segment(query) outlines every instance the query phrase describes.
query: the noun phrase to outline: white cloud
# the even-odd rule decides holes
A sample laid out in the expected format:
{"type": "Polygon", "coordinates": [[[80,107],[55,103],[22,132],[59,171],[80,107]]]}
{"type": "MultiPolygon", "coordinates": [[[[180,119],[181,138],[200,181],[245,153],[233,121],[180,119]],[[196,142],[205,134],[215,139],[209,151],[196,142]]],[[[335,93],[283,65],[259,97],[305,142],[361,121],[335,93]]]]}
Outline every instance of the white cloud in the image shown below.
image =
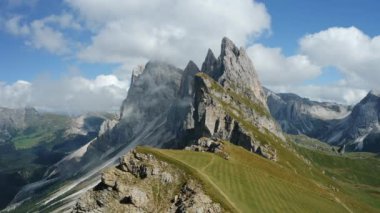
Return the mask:
{"type": "Polygon", "coordinates": [[[32,82],[19,81],[13,84],[0,83],[0,102],[2,106],[14,108],[18,107],[33,106],[44,110],[66,112],[70,113],[75,112],[100,111],[118,111],[121,103],[126,96],[129,84],[129,80],[124,79],[122,80],[114,75],[100,75],[93,79],[88,79],[78,75],[76,76],[67,76],[57,80],[44,77],[38,79],[32,82]]]}
{"type": "Polygon", "coordinates": [[[30,96],[31,85],[29,82],[23,81],[20,80],[12,84],[7,84],[3,82],[0,82],[0,105],[4,107],[8,107],[13,108],[20,106],[27,106],[29,102],[30,96]]]}
{"type": "Polygon", "coordinates": [[[22,18],[21,16],[14,16],[5,22],[5,27],[8,32],[14,35],[18,35],[16,36],[22,35],[26,35],[30,34],[30,30],[28,26],[26,25],[22,25],[20,22],[22,18]]]}
{"type": "Polygon", "coordinates": [[[333,27],[317,33],[307,35],[300,39],[299,46],[300,52],[299,54],[287,57],[283,55],[280,48],[269,48],[259,44],[256,44],[248,48],[248,53],[252,58],[260,77],[265,85],[274,90],[280,92],[292,92],[315,100],[332,101],[343,103],[352,104],[356,103],[366,95],[368,91],[372,89],[379,90],[380,86],[378,82],[380,78],[380,36],[371,37],[354,27],[345,28],[339,27],[333,27]],[[311,80],[317,78],[321,73],[322,68],[335,67],[340,73],[342,78],[333,82],[319,84],[305,84],[305,80],[311,80]]]}
{"type": "Polygon", "coordinates": [[[66,12],[59,15],[53,15],[46,17],[41,20],[45,24],[58,24],[60,28],[65,29],[70,29],[81,30],[82,28],[80,24],[76,21],[73,15],[66,12]]]}
{"type": "Polygon", "coordinates": [[[334,27],[314,34],[307,35],[300,40],[300,48],[302,53],[308,55],[312,61],[322,66],[333,66],[339,69],[343,73],[346,84],[353,88],[378,89],[380,88],[379,80],[380,76],[379,68],[380,66],[380,36],[370,37],[355,27],[344,28],[334,27]]]}
{"type": "Polygon", "coordinates": [[[266,85],[279,85],[301,83],[306,80],[312,79],[320,75],[321,71],[320,67],[315,65],[311,62],[307,56],[303,55],[295,55],[288,57],[284,56],[280,48],[269,48],[264,46],[260,44],[256,44],[247,48],[247,52],[253,61],[253,62],[262,82],[266,85]]]}
{"type": "Polygon", "coordinates": [[[37,49],[44,49],[50,52],[50,53],[61,54],[67,53],[70,51],[68,47],[68,43],[65,39],[63,34],[61,32],[57,31],[50,27],[45,25],[46,24],[42,21],[35,21],[31,23],[30,28],[32,33],[30,39],[27,43],[27,44],[32,46],[36,48],[37,49]]]}
{"type": "Polygon", "coordinates": [[[249,38],[256,37],[270,28],[270,17],[264,5],[251,0],[183,0],[179,1],[163,0],[132,0],[124,1],[112,0],[108,1],[92,0],[67,0],[66,2],[80,15],[87,26],[94,34],[89,45],[78,54],[79,58],[92,62],[112,62],[121,63],[138,58],[166,60],[180,66],[184,66],[190,58],[200,64],[204,58],[208,48],[219,50],[220,41],[223,36],[228,36],[239,45],[245,45],[249,38]]]}
{"type": "Polygon", "coordinates": [[[69,41],[62,32],[55,28],[65,29],[69,29],[80,30],[81,28],[80,24],[75,21],[73,15],[66,13],[64,13],[60,15],[53,15],[40,19],[34,20],[29,23],[22,22],[23,19],[22,16],[15,16],[5,21],[4,25],[6,30],[11,34],[17,36],[21,36],[26,38],[26,44],[33,47],[37,49],[43,49],[51,53],[58,54],[66,54],[70,52],[70,47],[71,45],[69,41]]]}

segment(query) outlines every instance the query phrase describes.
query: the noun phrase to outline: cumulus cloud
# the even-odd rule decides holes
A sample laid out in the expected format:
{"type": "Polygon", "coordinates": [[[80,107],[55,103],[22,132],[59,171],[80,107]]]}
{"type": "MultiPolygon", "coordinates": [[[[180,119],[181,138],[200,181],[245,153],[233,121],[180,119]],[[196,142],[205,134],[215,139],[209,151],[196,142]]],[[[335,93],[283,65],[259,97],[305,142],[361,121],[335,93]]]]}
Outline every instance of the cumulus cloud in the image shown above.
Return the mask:
{"type": "Polygon", "coordinates": [[[21,35],[28,35],[30,32],[30,30],[28,26],[24,25],[23,26],[20,22],[22,18],[21,16],[14,16],[5,22],[5,27],[8,32],[14,35],[20,36],[21,35]]]}
{"type": "Polygon", "coordinates": [[[5,21],[4,25],[6,30],[10,33],[16,36],[21,36],[26,38],[26,44],[33,47],[37,49],[43,49],[51,53],[58,54],[66,54],[70,52],[70,42],[66,39],[64,34],[59,30],[55,28],[66,29],[71,29],[80,30],[81,28],[80,24],[77,23],[72,14],[64,13],[60,15],[53,15],[40,19],[34,20],[29,23],[23,22],[23,17],[17,15],[5,21]]]}
{"type": "Polygon", "coordinates": [[[281,48],[269,48],[264,46],[260,44],[255,44],[247,49],[247,52],[253,61],[261,80],[265,85],[269,85],[274,86],[274,85],[295,84],[301,83],[307,80],[315,78],[321,74],[321,68],[311,62],[307,56],[303,55],[294,55],[289,57],[283,56],[281,48]]]}
{"type": "Polygon", "coordinates": [[[91,41],[78,55],[80,59],[92,62],[112,62],[120,63],[137,58],[154,59],[160,59],[168,61],[183,67],[190,58],[198,63],[202,62],[208,48],[219,50],[220,41],[223,36],[227,36],[234,40],[238,45],[245,45],[249,39],[258,36],[270,28],[270,17],[264,5],[251,0],[185,0],[181,1],[161,0],[132,0],[124,1],[112,0],[108,1],[92,0],[66,0],[67,4],[76,11],[86,25],[93,33],[91,41]]]}
{"type": "Polygon", "coordinates": [[[293,92],[298,94],[315,100],[332,101],[349,104],[353,104],[359,101],[366,95],[369,90],[379,90],[380,86],[378,82],[380,75],[379,69],[380,65],[380,36],[370,37],[355,27],[334,27],[302,37],[299,42],[299,53],[291,56],[284,56],[280,48],[269,48],[260,44],[256,44],[248,48],[248,53],[251,57],[264,84],[271,89],[278,92],[293,92]],[[321,74],[321,70],[330,67],[334,67],[341,74],[342,78],[333,82],[318,84],[304,84],[309,80],[316,79],[321,74]]]}
{"type": "Polygon", "coordinates": [[[371,37],[365,34],[360,30],[354,27],[344,28],[335,27],[313,34],[307,35],[300,40],[300,48],[302,53],[307,55],[314,62],[322,66],[333,66],[339,69],[343,73],[347,86],[356,88],[379,89],[380,87],[379,83],[380,75],[379,69],[380,65],[380,36],[371,37]]]}
{"type": "Polygon", "coordinates": [[[13,108],[21,106],[27,106],[30,100],[30,96],[31,84],[28,82],[20,80],[12,84],[7,84],[3,82],[0,82],[0,105],[4,107],[8,107],[13,108]]]}
{"type": "Polygon", "coordinates": [[[114,75],[100,75],[93,79],[88,79],[81,76],[67,76],[57,80],[46,77],[42,77],[32,82],[20,81],[10,84],[0,83],[0,100],[1,106],[15,108],[19,107],[32,106],[45,110],[52,111],[69,112],[106,111],[113,112],[118,111],[122,101],[126,96],[129,84],[129,80],[123,80],[114,75]]]}

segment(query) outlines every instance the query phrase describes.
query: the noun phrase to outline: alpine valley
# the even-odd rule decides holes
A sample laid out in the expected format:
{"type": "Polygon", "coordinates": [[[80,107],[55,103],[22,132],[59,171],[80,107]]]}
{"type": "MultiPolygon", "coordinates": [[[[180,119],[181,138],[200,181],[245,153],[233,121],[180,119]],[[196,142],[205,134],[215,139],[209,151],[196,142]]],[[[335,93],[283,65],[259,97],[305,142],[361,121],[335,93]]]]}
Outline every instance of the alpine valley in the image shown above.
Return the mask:
{"type": "Polygon", "coordinates": [[[108,114],[84,115],[76,118],[39,112],[32,108],[22,109],[0,109],[0,186],[3,212],[236,212],[380,212],[380,94],[372,90],[363,100],[354,106],[314,101],[291,94],[277,94],[262,86],[253,64],[244,48],[238,48],[229,38],[223,38],[218,58],[209,49],[201,67],[190,61],[184,70],[162,61],[151,61],[133,71],[130,87],[126,98],[121,105],[119,118],[108,114]],[[4,191],[9,197],[3,197],[4,191]]]}

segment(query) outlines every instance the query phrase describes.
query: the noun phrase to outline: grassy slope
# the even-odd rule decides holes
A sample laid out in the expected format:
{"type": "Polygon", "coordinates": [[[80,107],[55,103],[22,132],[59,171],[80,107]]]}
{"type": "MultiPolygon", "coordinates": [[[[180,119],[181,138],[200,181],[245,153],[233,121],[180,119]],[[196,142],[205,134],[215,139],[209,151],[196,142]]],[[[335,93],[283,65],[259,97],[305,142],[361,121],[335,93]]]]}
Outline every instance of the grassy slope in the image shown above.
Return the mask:
{"type": "MultiPolygon", "coordinates": [[[[166,150],[147,148],[138,148],[139,151],[151,153],[169,162],[174,163],[183,168],[200,179],[204,184],[207,192],[228,208],[235,212],[250,212],[253,210],[260,212],[345,212],[349,211],[342,205],[347,205],[351,210],[353,206],[337,202],[336,199],[348,201],[354,200],[335,193],[327,187],[323,181],[318,181],[318,184],[315,183],[316,179],[311,179],[279,164],[250,153],[243,149],[225,141],[226,150],[231,154],[231,159],[227,161],[220,157],[214,154],[175,150],[166,150]]],[[[376,210],[363,203],[354,202],[355,207],[355,211],[372,212],[376,210]]]]}
{"type": "Polygon", "coordinates": [[[345,198],[351,197],[360,202],[376,208],[380,211],[380,159],[369,153],[347,153],[341,156],[316,150],[312,150],[301,147],[297,147],[298,152],[312,161],[314,165],[324,171],[325,171],[325,175],[336,181],[344,195],[342,196],[345,198]]]}

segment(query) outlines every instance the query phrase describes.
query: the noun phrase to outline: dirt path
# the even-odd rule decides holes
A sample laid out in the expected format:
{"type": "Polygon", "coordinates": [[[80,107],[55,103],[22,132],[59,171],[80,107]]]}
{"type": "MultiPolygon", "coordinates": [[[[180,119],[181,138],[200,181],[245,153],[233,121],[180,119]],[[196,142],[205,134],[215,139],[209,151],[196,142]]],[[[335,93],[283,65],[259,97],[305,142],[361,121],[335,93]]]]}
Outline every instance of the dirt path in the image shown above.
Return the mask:
{"type": "Polygon", "coordinates": [[[203,171],[208,167],[214,162],[215,157],[212,153],[211,156],[211,160],[200,170],[203,171]]]}
{"type": "Polygon", "coordinates": [[[340,199],[335,196],[334,197],[336,202],[343,206],[349,213],[353,213],[353,211],[347,206],[342,202],[341,203],[340,199]]]}

